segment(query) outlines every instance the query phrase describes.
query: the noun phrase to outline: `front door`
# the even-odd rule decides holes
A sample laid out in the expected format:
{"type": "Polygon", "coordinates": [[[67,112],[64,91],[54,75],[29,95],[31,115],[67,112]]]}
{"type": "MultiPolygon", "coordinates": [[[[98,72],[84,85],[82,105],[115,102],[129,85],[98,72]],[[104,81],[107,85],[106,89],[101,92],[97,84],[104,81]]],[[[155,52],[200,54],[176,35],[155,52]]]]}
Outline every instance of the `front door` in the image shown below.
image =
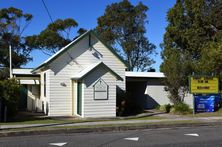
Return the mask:
{"type": "Polygon", "coordinates": [[[27,108],[27,85],[22,85],[20,91],[19,107],[19,110],[26,110],[27,108]]]}

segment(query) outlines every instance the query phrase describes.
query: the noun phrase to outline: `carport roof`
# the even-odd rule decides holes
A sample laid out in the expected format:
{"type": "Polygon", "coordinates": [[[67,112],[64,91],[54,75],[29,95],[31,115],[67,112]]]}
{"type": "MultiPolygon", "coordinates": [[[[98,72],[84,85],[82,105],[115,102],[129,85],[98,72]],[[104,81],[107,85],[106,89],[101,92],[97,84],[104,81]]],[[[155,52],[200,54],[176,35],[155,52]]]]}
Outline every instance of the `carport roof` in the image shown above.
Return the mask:
{"type": "Polygon", "coordinates": [[[165,77],[164,73],[160,72],[133,72],[127,71],[126,73],[125,71],[125,76],[128,77],[134,78],[132,77],[137,78],[165,78],[165,77]]]}
{"type": "Polygon", "coordinates": [[[12,69],[12,74],[15,75],[20,75],[33,76],[40,75],[38,74],[33,74],[31,71],[34,69],[32,68],[16,68],[12,69]]]}

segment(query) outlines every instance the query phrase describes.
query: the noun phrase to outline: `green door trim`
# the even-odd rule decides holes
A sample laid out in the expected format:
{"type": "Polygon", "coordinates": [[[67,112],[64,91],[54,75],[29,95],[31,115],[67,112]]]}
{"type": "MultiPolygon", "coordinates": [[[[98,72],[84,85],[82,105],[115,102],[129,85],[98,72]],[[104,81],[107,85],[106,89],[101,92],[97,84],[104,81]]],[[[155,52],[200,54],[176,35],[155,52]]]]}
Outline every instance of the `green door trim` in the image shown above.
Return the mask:
{"type": "Polygon", "coordinates": [[[77,85],[77,114],[81,116],[82,114],[82,82],[78,82],[77,85]]]}

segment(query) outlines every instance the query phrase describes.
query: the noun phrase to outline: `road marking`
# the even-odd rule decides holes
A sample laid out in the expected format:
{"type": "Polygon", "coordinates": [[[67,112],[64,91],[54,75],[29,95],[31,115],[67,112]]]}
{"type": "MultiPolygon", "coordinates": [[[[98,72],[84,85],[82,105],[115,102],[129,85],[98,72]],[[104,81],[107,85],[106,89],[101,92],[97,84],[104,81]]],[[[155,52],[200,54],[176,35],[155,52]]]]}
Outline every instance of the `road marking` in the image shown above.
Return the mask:
{"type": "Polygon", "coordinates": [[[124,138],[125,140],[138,141],[139,139],[139,137],[134,137],[130,138],[124,138]]]}
{"type": "Polygon", "coordinates": [[[194,133],[192,134],[183,134],[189,136],[199,137],[199,134],[194,133]]]}
{"type": "Polygon", "coordinates": [[[49,145],[57,146],[61,146],[60,147],[65,145],[66,143],[67,145],[67,142],[64,142],[60,143],[49,143],[49,145]]]}

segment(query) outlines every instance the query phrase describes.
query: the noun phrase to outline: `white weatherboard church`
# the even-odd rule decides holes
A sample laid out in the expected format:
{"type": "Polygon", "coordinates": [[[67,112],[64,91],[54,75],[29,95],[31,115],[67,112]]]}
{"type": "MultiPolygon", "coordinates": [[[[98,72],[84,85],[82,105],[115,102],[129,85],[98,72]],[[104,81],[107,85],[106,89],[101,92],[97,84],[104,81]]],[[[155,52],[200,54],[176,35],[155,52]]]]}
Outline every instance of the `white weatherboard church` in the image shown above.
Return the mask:
{"type": "Polygon", "coordinates": [[[25,104],[28,110],[43,112],[49,116],[69,116],[92,117],[116,117],[116,89],[118,87],[125,91],[125,69],[127,68],[127,64],[120,58],[112,48],[103,43],[93,31],[88,31],[63,48],[35,69],[13,69],[13,76],[18,79],[20,83],[27,86],[27,98],[25,104]]]}
{"type": "MultiPolygon", "coordinates": [[[[63,48],[35,69],[13,69],[13,76],[22,84],[24,88],[22,92],[21,99],[20,109],[37,112],[43,112],[49,116],[69,116],[92,117],[116,117],[116,103],[117,89],[119,90],[127,91],[135,102],[135,105],[139,104],[146,109],[154,109],[156,106],[171,103],[168,98],[168,92],[165,91],[165,86],[162,81],[165,77],[163,73],[149,72],[125,72],[128,66],[116,52],[110,47],[101,41],[97,35],[92,31],[88,31],[63,48]]],[[[192,95],[188,93],[185,96],[185,102],[193,108],[192,95]]]]}

